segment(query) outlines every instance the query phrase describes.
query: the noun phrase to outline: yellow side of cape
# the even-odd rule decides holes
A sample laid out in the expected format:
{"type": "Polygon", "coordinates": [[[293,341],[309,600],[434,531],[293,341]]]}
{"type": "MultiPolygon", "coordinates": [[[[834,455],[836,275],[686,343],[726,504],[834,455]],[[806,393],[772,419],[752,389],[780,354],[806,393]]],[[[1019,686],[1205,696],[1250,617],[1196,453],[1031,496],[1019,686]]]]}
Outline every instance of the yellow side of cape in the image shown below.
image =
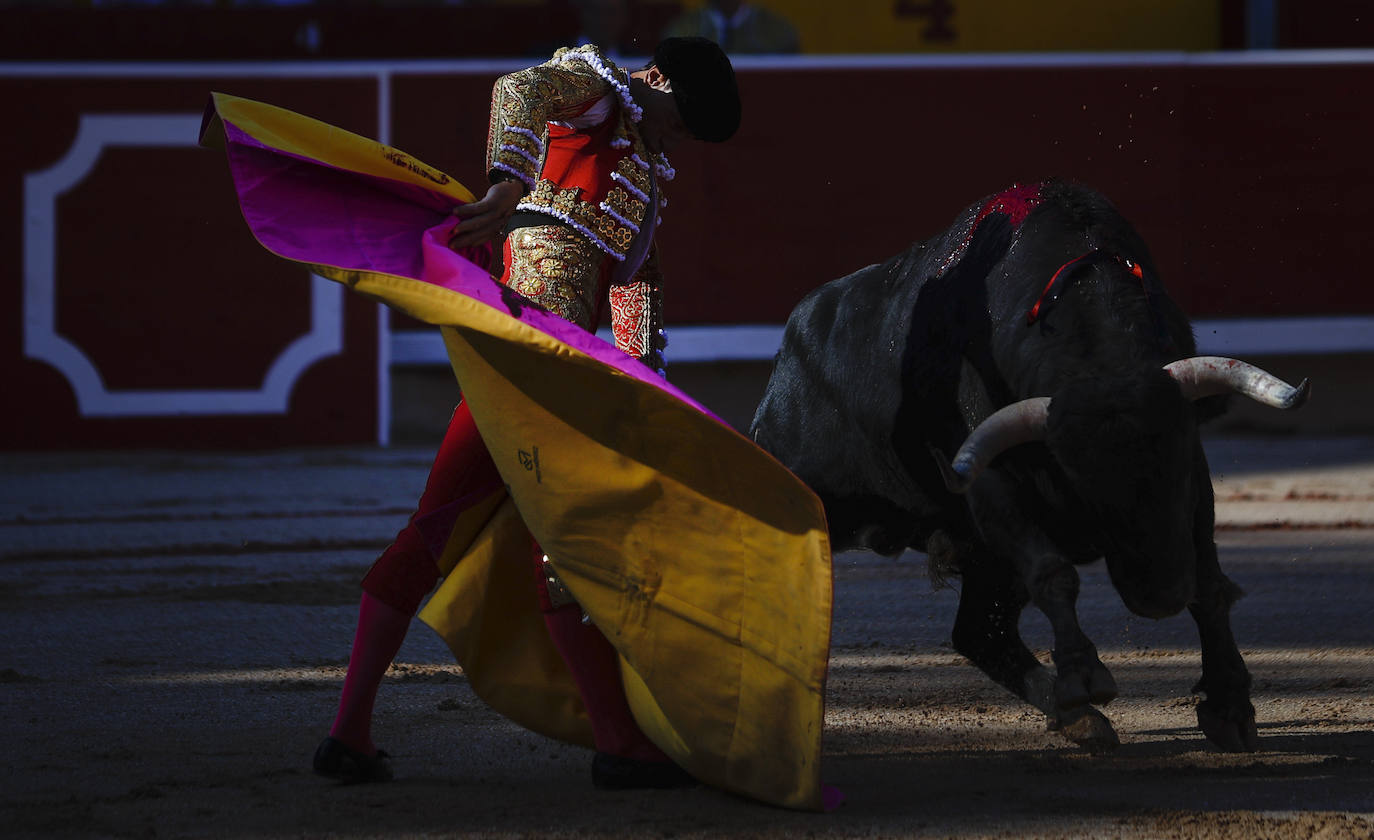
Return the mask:
{"type": "Polygon", "coordinates": [[[818,498],[747,438],[647,383],[627,376],[476,300],[407,278],[315,268],[426,322],[444,324],[444,339],[463,394],[519,512],[502,524],[508,535],[466,544],[459,530],[449,542],[444,564],[457,564],[419,616],[444,637],[485,703],[529,729],[586,745],[592,735],[571,677],[548,639],[533,593],[528,541],[517,523],[522,518],[590,618],[622,655],[627,695],[640,726],[677,764],[707,783],[785,807],[820,809],[819,767],[831,609],[830,549],[818,498]]]}
{"type": "MultiPolygon", "coordinates": [[[[401,278],[351,273],[344,282],[428,322],[443,324],[445,343],[471,411],[519,512],[586,613],[621,654],[630,706],[644,731],[681,766],[707,783],[779,805],[808,809],[820,808],[819,764],[832,598],[829,548],[819,501],[792,474],[738,433],[653,386],[611,369],[497,310],[452,292],[401,278]]],[[[574,685],[544,632],[532,589],[528,545],[522,532],[510,540],[507,557],[481,541],[460,549],[467,537],[456,531],[445,554],[465,553],[420,616],[448,641],[481,697],[527,728],[578,743],[590,743],[590,731],[574,685]],[[504,584],[481,592],[472,582],[503,578],[504,584]]]]}
{"type": "Polygon", "coordinates": [[[798,807],[819,806],[818,766],[831,601],[828,545],[818,504],[792,475],[738,434],[647,383],[618,374],[512,319],[502,319],[526,335],[499,335],[507,329],[445,328],[445,340],[476,420],[523,516],[586,613],[620,652],[628,667],[627,692],[637,719],[654,741],[698,778],[772,802],[798,807]]]}
{"type": "Polygon", "coordinates": [[[201,145],[223,145],[223,122],[227,121],[245,131],[255,140],[274,150],[322,162],[340,169],[408,184],[442,194],[463,203],[475,201],[474,196],[467,188],[447,174],[424,163],[402,151],[357,134],[267,103],[216,92],[211,94],[212,109],[201,131],[201,145]]]}
{"type": "Polygon", "coordinates": [[[594,745],[591,726],[574,680],[553,644],[537,602],[529,532],[510,498],[502,490],[468,511],[457,525],[439,564],[446,573],[439,587],[420,613],[420,618],[443,637],[464,670],[475,693],[498,712],[526,728],[554,738],[590,747],[594,745]]]}

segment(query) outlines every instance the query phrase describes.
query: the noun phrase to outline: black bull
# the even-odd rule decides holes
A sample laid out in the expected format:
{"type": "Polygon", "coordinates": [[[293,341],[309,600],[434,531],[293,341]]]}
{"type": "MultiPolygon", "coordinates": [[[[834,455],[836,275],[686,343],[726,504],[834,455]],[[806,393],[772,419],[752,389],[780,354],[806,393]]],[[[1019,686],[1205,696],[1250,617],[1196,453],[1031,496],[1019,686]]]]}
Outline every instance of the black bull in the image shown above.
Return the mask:
{"type": "Polygon", "coordinates": [[[972,205],[943,234],[813,291],[794,309],[750,434],[815,490],[826,506],[833,546],[896,554],[908,546],[927,553],[935,571],[963,578],[952,640],[959,651],[1000,684],[1046,713],[1050,727],[1093,750],[1118,744],[1112,725],[1094,707],[1114,699],[1117,686],[1077,622],[1078,564],[1105,558],[1114,587],[1130,610],[1155,619],[1189,610],[1199,629],[1202,659],[1197,720],[1208,738],[1226,750],[1254,750],[1257,740],[1248,672],[1232,635],[1229,613],[1241,591],[1222,574],[1213,540],[1213,493],[1197,424],[1225,410],[1226,392],[1238,392],[1283,409],[1299,405],[1307,394],[1234,359],[1198,358],[1190,323],[1160,286],[1152,259],[1137,233],[1100,194],[1082,186],[1051,182],[1010,189],[972,205]],[[1053,672],[1040,663],[1020,638],[1017,619],[1029,602],[1046,614],[1054,633],[1053,672]]]}

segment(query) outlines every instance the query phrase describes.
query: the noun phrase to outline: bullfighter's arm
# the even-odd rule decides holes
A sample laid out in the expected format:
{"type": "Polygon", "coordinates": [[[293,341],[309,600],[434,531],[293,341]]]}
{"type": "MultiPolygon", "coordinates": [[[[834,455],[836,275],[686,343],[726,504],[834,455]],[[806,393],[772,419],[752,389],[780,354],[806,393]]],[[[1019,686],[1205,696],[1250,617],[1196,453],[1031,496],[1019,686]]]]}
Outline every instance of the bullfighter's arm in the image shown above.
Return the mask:
{"type": "Polygon", "coordinates": [[[527,191],[535,188],[544,154],[548,123],[571,119],[585,112],[612,90],[611,84],[601,76],[584,60],[575,59],[563,60],[564,51],[560,50],[551,61],[503,76],[494,84],[491,107],[487,159],[488,174],[493,182],[512,177],[523,183],[527,191]]]}
{"type": "Polygon", "coordinates": [[[573,119],[586,113],[611,90],[611,84],[588,62],[601,60],[592,47],[577,51],[560,50],[550,62],[500,77],[493,88],[486,166],[491,187],[482,199],[455,209],[453,214],[462,221],[450,237],[449,246],[458,251],[496,238],[526,193],[535,187],[544,156],[548,122],[573,119]]]}
{"type": "Polygon", "coordinates": [[[657,245],[651,246],[643,265],[627,283],[612,286],[610,290],[611,322],[616,346],[624,352],[638,359],[661,374],[665,374],[666,365],[663,354],[666,341],[663,331],[662,294],[662,276],[659,265],[657,245]]]}

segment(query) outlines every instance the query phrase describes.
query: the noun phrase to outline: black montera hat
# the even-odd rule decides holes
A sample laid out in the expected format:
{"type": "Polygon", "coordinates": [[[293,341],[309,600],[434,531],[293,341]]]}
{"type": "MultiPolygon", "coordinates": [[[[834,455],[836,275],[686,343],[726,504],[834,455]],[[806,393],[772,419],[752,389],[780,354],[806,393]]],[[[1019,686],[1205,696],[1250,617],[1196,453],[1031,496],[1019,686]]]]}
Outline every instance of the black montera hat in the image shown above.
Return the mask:
{"type": "Polygon", "coordinates": [[[664,39],[655,49],[654,63],[670,80],[674,97],[686,127],[697,139],[713,142],[722,142],[730,138],[738,128],[741,115],[741,106],[733,68],[728,57],[715,41],[701,37],[677,37],[664,39]]]}

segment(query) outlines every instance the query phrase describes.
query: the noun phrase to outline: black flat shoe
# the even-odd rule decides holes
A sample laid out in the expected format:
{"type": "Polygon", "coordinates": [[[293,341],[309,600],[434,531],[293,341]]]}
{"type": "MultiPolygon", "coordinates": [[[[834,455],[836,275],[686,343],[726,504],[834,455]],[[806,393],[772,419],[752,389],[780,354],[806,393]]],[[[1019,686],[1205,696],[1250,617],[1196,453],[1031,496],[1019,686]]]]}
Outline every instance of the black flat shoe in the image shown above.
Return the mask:
{"type": "Polygon", "coordinates": [[[352,749],[332,737],[326,737],[318,747],[313,760],[314,773],[348,783],[375,783],[392,781],[393,776],[388,754],[380,750],[374,755],[370,756],[352,749]]]}
{"type": "Polygon", "coordinates": [[[592,765],[592,780],[595,788],[605,790],[651,789],[670,789],[696,786],[700,783],[684,770],[671,761],[653,762],[626,758],[599,752],[595,755],[592,765]]]}

